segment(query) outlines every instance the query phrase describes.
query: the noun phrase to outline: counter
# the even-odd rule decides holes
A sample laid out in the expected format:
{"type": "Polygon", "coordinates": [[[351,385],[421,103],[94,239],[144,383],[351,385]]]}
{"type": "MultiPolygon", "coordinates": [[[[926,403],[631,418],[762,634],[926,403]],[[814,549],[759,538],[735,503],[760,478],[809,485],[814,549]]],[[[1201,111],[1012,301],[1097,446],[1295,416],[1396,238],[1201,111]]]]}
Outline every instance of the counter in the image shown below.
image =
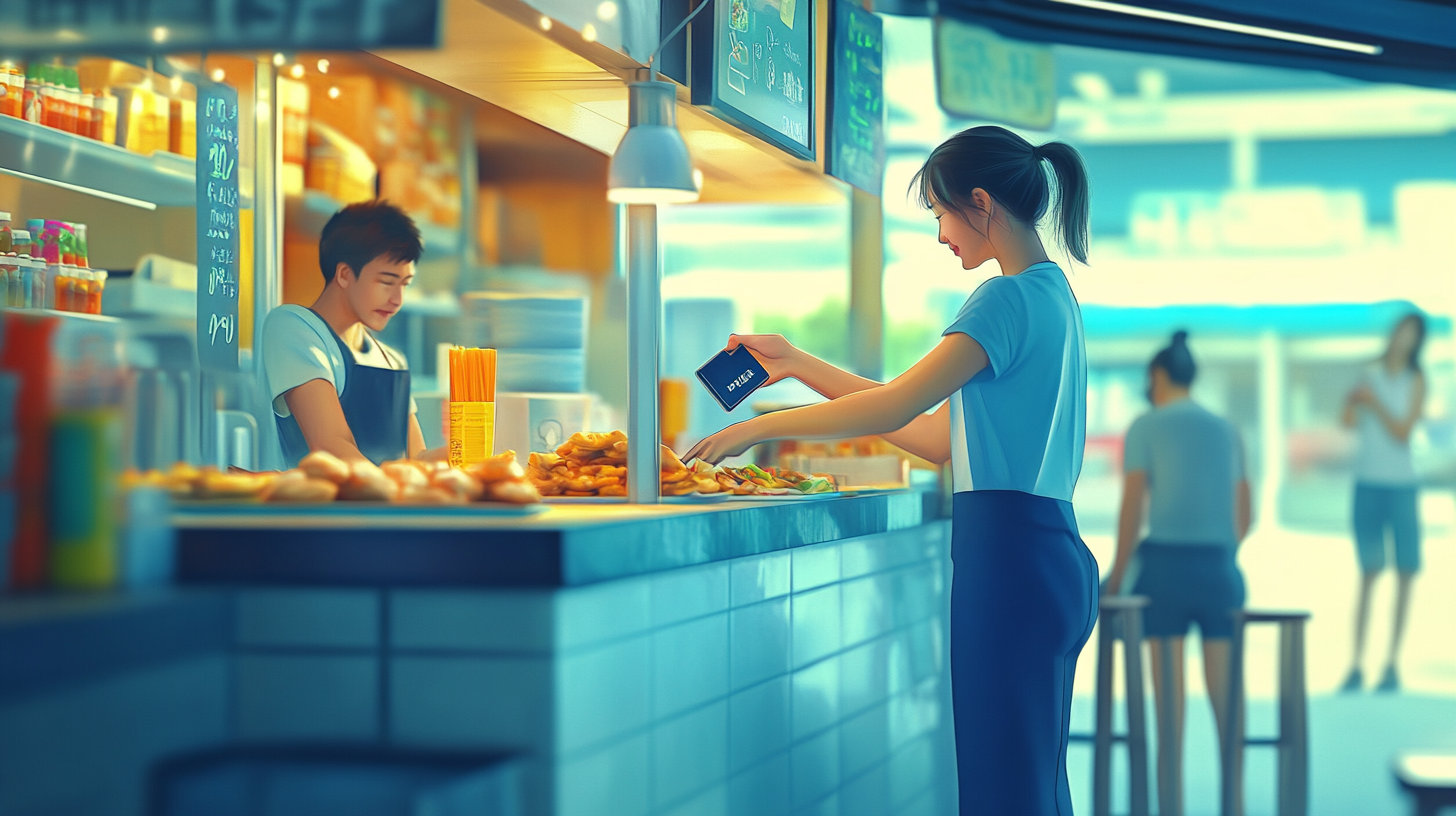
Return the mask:
{"type": "MultiPolygon", "coordinates": [[[[228,743],[383,746],[412,751],[509,752],[521,757],[524,811],[535,816],[863,813],[877,816],[955,812],[947,663],[948,523],[923,520],[921,495],[902,493],[795,502],[643,507],[565,505],[528,518],[497,518],[449,514],[312,517],[299,514],[189,514],[178,518],[180,597],[226,603],[226,639],[205,655],[226,654],[227,674],[208,722],[224,723],[228,743]]],[[[0,720],[56,708],[68,692],[31,686],[0,698],[0,720]]],[[[10,776],[14,755],[0,744],[0,776],[10,776]]],[[[156,759],[183,751],[175,740],[156,759]]],[[[137,813],[137,806],[117,806],[106,812],[137,813]]],[[[194,751],[216,746],[199,735],[194,751]]],[[[175,714],[198,719],[194,705],[175,714]]]]}

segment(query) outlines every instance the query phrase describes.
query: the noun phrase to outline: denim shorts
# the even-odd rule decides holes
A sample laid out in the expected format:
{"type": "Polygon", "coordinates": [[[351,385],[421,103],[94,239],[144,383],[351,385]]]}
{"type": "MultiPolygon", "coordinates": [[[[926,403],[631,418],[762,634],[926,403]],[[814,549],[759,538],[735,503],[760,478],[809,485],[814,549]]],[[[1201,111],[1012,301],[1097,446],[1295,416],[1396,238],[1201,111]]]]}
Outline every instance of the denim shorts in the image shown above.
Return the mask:
{"type": "Polygon", "coordinates": [[[1398,571],[1409,574],[1419,572],[1421,565],[1421,539],[1418,510],[1418,494],[1416,486],[1387,486],[1356,483],[1353,506],[1353,522],[1358,559],[1363,572],[1372,573],[1382,571],[1388,565],[1387,542],[1387,528],[1394,545],[1395,565],[1398,571]]]}
{"type": "Polygon", "coordinates": [[[1202,639],[1230,638],[1233,630],[1233,611],[1243,607],[1246,597],[1245,581],[1237,564],[1235,548],[1225,545],[1164,544],[1148,541],[1139,546],[1136,557],[1140,560],[1139,574],[1132,593],[1149,598],[1149,603],[1144,612],[1144,632],[1147,637],[1156,638],[1182,637],[1188,633],[1191,624],[1197,623],[1202,639]]]}

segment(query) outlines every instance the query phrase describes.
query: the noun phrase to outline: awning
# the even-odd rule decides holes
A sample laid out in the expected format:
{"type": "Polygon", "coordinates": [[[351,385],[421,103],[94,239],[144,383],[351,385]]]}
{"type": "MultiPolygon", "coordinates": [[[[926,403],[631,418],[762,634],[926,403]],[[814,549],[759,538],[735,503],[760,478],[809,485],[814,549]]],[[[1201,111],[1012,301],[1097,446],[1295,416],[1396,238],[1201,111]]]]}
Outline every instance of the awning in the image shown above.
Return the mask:
{"type": "Polygon", "coordinates": [[[1392,82],[1456,89],[1456,3],[1451,0],[1194,0],[1173,3],[1138,0],[874,0],[875,11],[912,16],[945,16],[987,27],[1011,38],[1323,71],[1378,82],[1392,82]],[[1229,24],[1244,30],[1229,30],[1216,24],[1229,24]],[[1332,41],[1317,45],[1309,39],[1332,41]]]}

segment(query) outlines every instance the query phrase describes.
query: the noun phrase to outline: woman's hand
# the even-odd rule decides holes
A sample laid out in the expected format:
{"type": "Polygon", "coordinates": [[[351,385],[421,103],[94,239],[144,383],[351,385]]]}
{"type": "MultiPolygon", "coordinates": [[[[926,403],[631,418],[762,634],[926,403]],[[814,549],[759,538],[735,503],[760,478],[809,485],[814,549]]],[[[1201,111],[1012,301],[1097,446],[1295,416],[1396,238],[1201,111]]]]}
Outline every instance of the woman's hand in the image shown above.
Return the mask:
{"type": "Polygon", "coordinates": [[[732,334],[725,350],[731,351],[740,346],[747,348],[769,373],[767,385],[785,379],[798,377],[799,364],[804,353],[793,345],[784,337],[778,334],[746,335],[732,334]]]}
{"type": "Polygon", "coordinates": [[[711,465],[716,465],[728,457],[740,455],[762,440],[756,433],[755,420],[750,419],[730,426],[700,441],[682,458],[685,463],[697,458],[711,465]]]}

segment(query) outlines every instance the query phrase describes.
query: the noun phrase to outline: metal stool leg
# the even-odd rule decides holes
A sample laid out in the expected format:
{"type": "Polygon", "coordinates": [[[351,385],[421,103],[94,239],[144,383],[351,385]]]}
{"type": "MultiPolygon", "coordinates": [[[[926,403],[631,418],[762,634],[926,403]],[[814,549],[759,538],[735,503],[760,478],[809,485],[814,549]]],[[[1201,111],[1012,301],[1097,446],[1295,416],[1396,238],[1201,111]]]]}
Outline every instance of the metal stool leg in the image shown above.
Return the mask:
{"type": "Polygon", "coordinates": [[[1278,816],[1306,816],[1308,809],[1308,735],[1305,671],[1304,619],[1297,619],[1280,622],[1280,660],[1279,691],[1280,707],[1278,816]]]}
{"type": "Polygon", "coordinates": [[[1243,612],[1236,612],[1230,644],[1228,688],[1228,700],[1225,714],[1224,733],[1227,739],[1222,747],[1221,778],[1221,816],[1238,816],[1242,810],[1242,769],[1244,745],[1244,631],[1246,623],[1243,612]]]}
{"type": "Polygon", "coordinates": [[[1110,806],[1112,730],[1114,624],[1112,619],[1121,613],[1110,612],[1103,615],[1099,628],[1096,685],[1096,718],[1094,736],[1093,795],[1093,816],[1111,816],[1110,806]]]}
{"type": "Polygon", "coordinates": [[[1171,638],[1160,651],[1161,691],[1158,704],[1158,795],[1160,816],[1182,816],[1183,807],[1180,747],[1177,740],[1174,721],[1176,712],[1173,697],[1173,671],[1178,662],[1184,660],[1185,655],[1173,655],[1171,638]]]}
{"type": "Polygon", "coordinates": [[[1130,794],[1130,816],[1149,816],[1148,762],[1146,712],[1143,684],[1142,645],[1143,641],[1141,607],[1135,607],[1126,612],[1124,618],[1124,648],[1128,729],[1127,739],[1129,762],[1130,794]]]}
{"type": "Polygon", "coordinates": [[[1146,597],[1103,597],[1100,606],[1096,692],[1096,729],[1092,735],[1071,734],[1073,739],[1089,739],[1094,745],[1093,780],[1093,816],[1111,816],[1111,757],[1114,744],[1120,740],[1126,743],[1129,757],[1130,816],[1149,816],[1149,798],[1147,756],[1147,733],[1142,652],[1142,609],[1147,603],[1146,597]],[[1123,735],[1115,734],[1113,728],[1114,651],[1117,640],[1123,641],[1128,732],[1123,735]]]}

